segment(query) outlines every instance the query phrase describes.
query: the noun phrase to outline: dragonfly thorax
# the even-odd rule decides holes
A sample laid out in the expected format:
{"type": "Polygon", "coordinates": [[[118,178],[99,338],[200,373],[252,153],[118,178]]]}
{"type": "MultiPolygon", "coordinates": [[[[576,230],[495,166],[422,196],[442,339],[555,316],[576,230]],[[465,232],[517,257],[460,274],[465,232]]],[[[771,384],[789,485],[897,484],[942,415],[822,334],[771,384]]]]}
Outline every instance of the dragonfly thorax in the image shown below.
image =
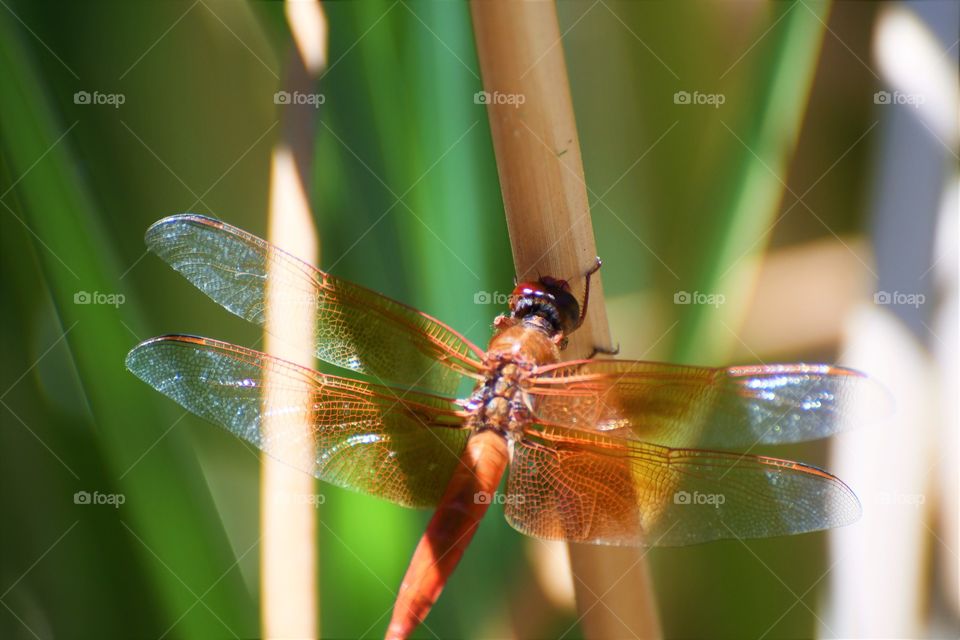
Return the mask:
{"type": "Polygon", "coordinates": [[[490,369],[489,374],[477,387],[466,405],[472,411],[470,422],[475,430],[493,429],[510,438],[520,437],[524,426],[529,420],[529,411],[522,386],[522,380],[529,372],[530,367],[512,360],[508,355],[500,358],[490,369]]]}

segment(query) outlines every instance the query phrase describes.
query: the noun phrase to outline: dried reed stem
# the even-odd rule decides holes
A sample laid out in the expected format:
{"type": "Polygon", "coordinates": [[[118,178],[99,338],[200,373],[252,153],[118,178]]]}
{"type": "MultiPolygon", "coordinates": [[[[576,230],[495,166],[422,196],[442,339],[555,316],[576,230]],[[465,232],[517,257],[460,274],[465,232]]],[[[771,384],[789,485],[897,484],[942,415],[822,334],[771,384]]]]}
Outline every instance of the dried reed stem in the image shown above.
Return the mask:
{"type": "MultiPolygon", "coordinates": [[[[580,277],[593,263],[596,252],[580,151],[555,5],[551,2],[514,2],[491,0],[473,0],[471,7],[484,88],[488,95],[488,112],[516,270],[520,279],[540,274],[582,282],[580,277]]],[[[655,638],[661,636],[652,587],[642,550],[571,545],[569,551],[582,625],[588,638],[619,637],[655,638]]],[[[592,287],[589,313],[583,326],[573,335],[565,354],[569,359],[588,357],[594,348],[611,346],[602,286],[598,276],[592,287]]]]}
{"type": "MultiPolygon", "coordinates": [[[[261,477],[261,627],[263,637],[310,638],[318,636],[319,618],[318,567],[316,549],[315,479],[294,468],[309,468],[315,453],[299,444],[311,441],[311,425],[305,415],[302,420],[283,415],[264,419],[264,432],[273,444],[270,451],[284,462],[264,456],[261,477]]],[[[311,104],[279,104],[281,128],[271,159],[268,240],[314,265],[319,259],[319,245],[310,205],[308,183],[317,112],[311,104]]],[[[265,340],[267,353],[312,368],[315,357],[315,311],[302,303],[302,292],[285,286],[284,273],[271,273],[268,280],[265,340]]],[[[281,88],[285,91],[311,93],[326,57],[326,21],[319,2],[287,2],[287,17],[296,48],[290,56],[281,88]]],[[[270,392],[269,400],[273,405],[309,403],[311,390],[306,383],[299,389],[287,384],[270,392]]]]}

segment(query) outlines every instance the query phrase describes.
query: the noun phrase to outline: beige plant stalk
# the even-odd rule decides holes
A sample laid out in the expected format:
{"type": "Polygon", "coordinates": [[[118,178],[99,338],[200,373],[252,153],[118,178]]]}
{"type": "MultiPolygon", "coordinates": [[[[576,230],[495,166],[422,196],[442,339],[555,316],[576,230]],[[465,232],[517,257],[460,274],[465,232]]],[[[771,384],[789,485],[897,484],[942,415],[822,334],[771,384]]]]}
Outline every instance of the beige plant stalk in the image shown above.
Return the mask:
{"type": "MultiPolygon", "coordinates": [[[[299,443],[311,441],[311,425],[306,415],[299,420],[286,416],[269,417],[265,411],[264,436],[275,443],[272,453],[281,460],[263,456],[261,482],[261,627],[263,638],[317,638],[319,627],[319,601],[317,573],[315,479],[295,468],[311,468],[313,451],[299,443]]],[[[271,156],[268,241],[305,260],[318,264],[319,245],[308,195],[308,180],[317,113],[311,104],[278,104],[281,131],[271,156]]],[[[268,282],[265,331],[265,350],[274,356],[308,367],[314,367],[315,313],[310,305],[302,304],[304,292],[287,287],[282,273],[269,273],[268,282]]],[[[295,45],[286,68],[281,89],[288,92],[314,93],[317,78],[325,66],[327,47],[327,23],[319,2],[287,1],[286,14],[295,45]]],[[[286,384],[271,388],[269,401],[275,406],[309,403],[311,390],[305,381],[301,389],[286,384]]]]}
{"type": "MultiPolygon", "coordinates": [[[[471,9],[485,93],[480,100],[486,101],[516,271],[521,280],[541,274],[570,279],[575,287],[594,262],[596,252],[580,150],[555,5],[551,2],[506,2],[473,0],[471,9]]],[[[591,638],[625,637],[654,638],[661,636],[650,577],[643,550],[572,545],[568,549],[583,631],[591,638]]],[[[600,277],[594,280],[586,323],[572,335],[565,357],[571,359],[588,357],[596,347],[609,348],[610,338],[600,277]]]]}

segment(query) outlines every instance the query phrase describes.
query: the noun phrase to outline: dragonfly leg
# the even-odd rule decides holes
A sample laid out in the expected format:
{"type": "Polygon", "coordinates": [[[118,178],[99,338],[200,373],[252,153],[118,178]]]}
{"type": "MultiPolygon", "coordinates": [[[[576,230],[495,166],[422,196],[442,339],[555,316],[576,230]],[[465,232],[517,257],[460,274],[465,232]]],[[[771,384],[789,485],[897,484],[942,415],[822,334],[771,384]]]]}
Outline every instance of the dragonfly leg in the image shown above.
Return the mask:
{"type": "Polygon", "coordinates": [[[577,324],[578,328],[583,322],[586,316],[588,310],[591,276],[598,271],[602,265],[602,261],[598,255],[595,259],[595,264],[585,273],[585,291],[579,319],[577,324]]]}
{"type": "Polygon", "coordinates": [[[588,358],[588,359],[592,359],[599,354],[609,355],[613,356],[618,354],[620,350],[619,342],[615,348],[594,346],[592,351],[588,358]]]}

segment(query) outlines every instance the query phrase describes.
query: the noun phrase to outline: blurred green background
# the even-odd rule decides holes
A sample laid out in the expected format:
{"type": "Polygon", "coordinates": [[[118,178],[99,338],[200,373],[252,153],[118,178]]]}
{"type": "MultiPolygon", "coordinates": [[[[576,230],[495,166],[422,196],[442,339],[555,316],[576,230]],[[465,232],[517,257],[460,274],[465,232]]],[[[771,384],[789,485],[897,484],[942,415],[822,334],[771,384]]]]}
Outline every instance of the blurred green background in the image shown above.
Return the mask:
{"type": "MultiPolygon", "coordinates": [[[[186,211],[211,214],[263,237],[266,227],[269,156],[281,107],[273,102],[292,47],[281,4],[232,2],[5,2],[0,9],[0,200],[2,332],[2,561],[0,637],[248,637],[258,635],[258,458],[246,445],[174,406],[123,370],[123,356],[137,341],[162,333],[187,332],[257,347],[259,330],[226,313],[144,250],[143,231],[160,217],[186,211]],[[77,491],[124,495],[120,507],[74,504],[77,491]],[[80,291],[123,295],[119,306],[74,303],[80,291]],[[122,96],[121,105],[76,103],[81,91],[122,96]]],[[[750,304],[752,269],[727,271],[738,259],[838,236],[855,239],[863,233],[878,80],[867,65],[875,4],[574,2],[558,5],[614,339],[625,356],[719,365],[732,359],[833,359],[836,341],[753,351],[737,333],[750,304]],[[726,307],[672,304],[678,291],[721,292],[726,307]],[[676,103],[680,92],[724,95],[721,107],[676,103]]],[[[435,315],[485,345],[497,306],[473,303],[478,291],[510,293],[513,269],[485,108],[472,100],[481,83],[466,3],[333,2],[324,4],[330,31],[328,71],[320,78],[312,197],[321,244],[320,266],[435,315]]],[[[815,633],[827,563],[824,534],[751,542],[729,542],[650,552],[664,630],[667,637],[809,637],[815,633]]],[[[318,539],[323,637],[382,636],[397,586],[428,515],[324,486],[318,539]]],[[[499,637],[525,617],[532,637],[581,637],[575,612],[536,596],[529,542],[508,527],[494,506],[427,623],[441,637],[499,637]]],[[[777,451],[818,465],[825,462],[824,443],[777,451]]]]}

